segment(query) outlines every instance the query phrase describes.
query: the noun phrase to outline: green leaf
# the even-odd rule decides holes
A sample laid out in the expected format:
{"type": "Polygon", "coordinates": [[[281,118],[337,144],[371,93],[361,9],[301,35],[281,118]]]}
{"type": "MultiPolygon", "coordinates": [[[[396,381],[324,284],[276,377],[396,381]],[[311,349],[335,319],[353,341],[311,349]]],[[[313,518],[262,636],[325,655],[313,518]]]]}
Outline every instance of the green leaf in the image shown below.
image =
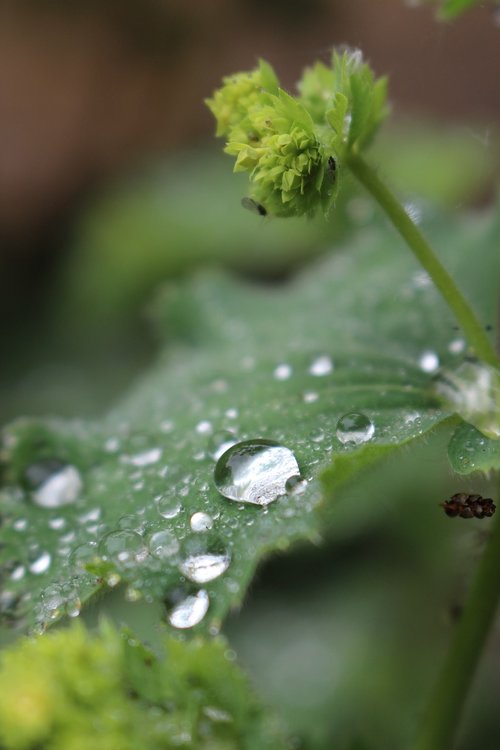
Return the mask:
{"type": "Polygon", "coordinates": [[[479,5],[480,0],[445,0],[441,6],[438,14],[441,19],[446,20],[451,20],[457,17],[470,8],[476,5],[479,5]]]}
{"type": "MultiPolygon", "coordinates": [[[[368,464],[426,433],[449,416],[437,400],[432,370],[438,361],[450,372],[462,356],[456,353],[454,324],[436,292],[393,233],[375,223],[357,235],[351,247],[315,267],[289,286],[271,290],[237,282],[221,274],[205,274],[166,290],[156,305],[157,328],[170,334],[170,343],[154,369],[112,413],[95,422],[21,421],[6,428],[3,451],[4,489],[0,499],[4,524],[0,560],[4,581],[1,604],[5,621],[42,628],[65,613],[73,614],[97,589],[123,581],[130,599],[169,600],[193,595],[195,587],[187,586],[178,566],[189,545],[206,537],[190,531],[190,514],[200,510],[210,514],[215,524],[206,541],[230,557],[229,570],[206,585],[210,610],[195,630],[216,629],[229,608],[240,605],[255,568],[266,553],[284,549],[298,538],[315,537],[320,526],[318,509],[323,495],[329,499],[338,478],[346,481],[368,464]],[[220,496],[213,484],[214,448],[229,439],[262,438],[279,442],[293,451],[307,486],[303,494],[290,494],[265,508],[239,505],[220,496]],[[29,483],[48,459],[75,466],[83,484],[76,501],[57,508],[40,507],[29,483]],[[351,412],[363,414],[373,424],[373,435],[361,450],[338,439],[337,420],[351,412]],[[161,530],[168,531],[180,548],[159,560],[151,536],[161,530]],[[105,534],[122,529],[125,549],[111,551],[102,546],[105,534]],[[158,513],[158,498],[182,509],[168,519],[158,513]],[[319,482],[326,468],[324,492],[319,482]]],[[[487,320],[494,307],[497,219],[485,218],[457,224],[436,221],[428,230],[487,320]]]]}
{"type": "Polygon", "coordinates": [[[463,422],[455,431],[449,445],[448,454],[453,470],[460,474],[465,475],[479,471],[486,473],[493,470],[500,471],[500,440],[490,439],[471,425],[463,422]]]}

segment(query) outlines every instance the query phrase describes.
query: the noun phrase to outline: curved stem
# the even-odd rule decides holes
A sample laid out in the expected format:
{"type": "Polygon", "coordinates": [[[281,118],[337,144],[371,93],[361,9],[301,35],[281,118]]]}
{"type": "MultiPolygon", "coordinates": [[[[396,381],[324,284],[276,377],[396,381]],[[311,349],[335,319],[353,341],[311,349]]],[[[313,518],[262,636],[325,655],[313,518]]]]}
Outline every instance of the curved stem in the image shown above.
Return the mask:
{"type": "Polygon", "coordinates": [[[375,170],[366,163],[360,156],[351,154],[348,158],[347,163],[352,172],[379,204],[420,262],[451,309],[464,332],[469,344],[479,358],[491,365],[498,366],[498,361],[494,349],[487,336],[483,327],[469,304],[430,246],[418,227],[414,224],[400,203],[379,177],[375,170]]]}
{"type": "Polygon", "coordinates": [[[498,574],[500,567],[500,513],[499,513],[484,553],[479,563],[465,606],[463,615],[458,625],[441,672],[430,698],[427,710],[423,717],[420,730],[412,750],[446,750],[452,746],[453,738],[459,723],[465,700],[490,629],[494,621],[496,609],[500,599],[500,578],[498,574]]]}

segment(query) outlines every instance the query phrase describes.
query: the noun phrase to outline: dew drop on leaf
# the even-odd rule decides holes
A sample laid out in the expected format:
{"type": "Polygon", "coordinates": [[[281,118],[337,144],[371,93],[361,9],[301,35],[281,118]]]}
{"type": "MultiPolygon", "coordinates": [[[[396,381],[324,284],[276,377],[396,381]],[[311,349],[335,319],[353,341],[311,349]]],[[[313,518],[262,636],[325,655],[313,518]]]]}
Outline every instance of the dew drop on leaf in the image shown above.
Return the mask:
{"type": "Polygon", "coordinates": [[[236,443],[238,442],[236,436],[228,430],[219,430],[212,435],[209,440],[209,454],[216,460],[226,451],[236,443]]]}
{"type": "Polygon", "coordinates": [[[167,495],[163,495],[156,498],[155,500],[158,512],[164,519],[172,519],[179,515],[182,509],[182,505],[175,496],[167,495]]]}
{"type": "Polygon", "coordinates": [[[285,483],[285,487],[287,494],[294,496],[301,495],[306,490],[308,482],[299,475],[295,475],[290,477],[285,483]]]}
{"type": "Polygon", "coordinates": [[[208,514],[202,511],[198,511],[193,514],[190,519],[190,524],[191,530],[197,533],[202,533],[209,530],[213,528],[213,518],[208,514]]]}
{"type": "Polygon", "coordinates": [[[29,569],[32,574],[37,575],[43,574],[49,570],[51,563],[51,556],[48,552],[44,551],[37,555],[29,565],[29,569]]]}
{"type": "Polygon", "coordinates": [[[219,458],[214,471],[214,479],[216,488],[225,498],[239,502],[265,506],[286,493],[286,482],[290,477],[301,474],[294,454],[289,448],[269,440],[254,439],[237,443],[228,450],[219,458]]]}
{"type": "Polygon", "coordinates": [[[202,584],[213,580],[219,577],[228,569],[230,562],[230,554],[217,554],[207,553],[205,554],[191,555],[186,558],[180,563],[179,568],[180,572],[189,580],[195,583],[202,584]]]}
{"type": "Polygon", "coordinates": [[[36,505],[46,508],[55,508],[74,503],[78,498],[82,488],[82,481],[79,471],[73,466],[54,460],[45,460],[32,465],[26,470],[26,478],[33,489],[32,498],[36,505]]]}
{"type": "Polygon", "coordinates": [[[121,530],[110,532],[100,539],[99,550],[105,559],[124,567],[133,567],[143,555],[145,550],[142,537],[133,531],[121,530]]]}
{"type": "Polygon", "coordinates": [[[156,447],[149,450],[130,456],[123,456],[122,458],[123,462],[136,467],[144,467],[152,465],[158,462],[162,455],[162,448],[156,447]]]}
{"type": "Polygon", "coordinates": [[[207,592],[203,589],[192,595],[190,595],[175,604],[168,614],[168,620],[171,625],[178,629],[187,629],[193,627],[201,622],[207,613],[209,605],[209,598],[207,592]]]}
{"type": "Polygon", "coordinates": [[[419,363],[420,369],[424,372],[428,373],[432,373],[437,371],[439,367],[439,359],[438,355],[434,352],[429,350],[422,353],[419,359],[419,363]]]}
{"type": "Polygon", "coordinates": [[[168,530],[161,530],[152,534],[149,540],[148,547],[151,554],[160,559],[167,559],[175,555],[179,550],[179,543],[175,536],[168,530]]]}
{"type": "Polygon", "coordinates": [[[370,440],[374,436],[375,428],[371,420],[365,415],[361,413],[354,412],[343,415],[337,422],[336,435],[339,441],[344,445],[360,445],[370,440]]]}
{"type": "Polygon", "coordinates": [[[292,374],[292,368],[289,364],[283,363],[276,367],[273,373],[273,377],[277,380],[282,381],[286,380],[290,378],[292,374]]]}
{"type": "Polygon", "coordinates": [[[333,370],[333,363],[330,357],[326,355],[323,355],[316,358],[312,363],[309,369],[309,373],[314,376],[319,377],[324,376],[330,374],[333,370]]]}

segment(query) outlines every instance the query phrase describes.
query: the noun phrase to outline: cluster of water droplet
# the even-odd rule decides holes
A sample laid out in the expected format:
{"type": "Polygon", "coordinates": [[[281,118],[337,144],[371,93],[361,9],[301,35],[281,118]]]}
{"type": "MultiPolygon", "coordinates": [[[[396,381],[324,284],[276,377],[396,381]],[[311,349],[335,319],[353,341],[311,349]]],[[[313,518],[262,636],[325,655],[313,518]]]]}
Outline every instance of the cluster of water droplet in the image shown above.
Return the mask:
{"type": "MultiPolygon", "coordinates": [[[[284,423],[313,425],[299,430],[292,447],[301,455],[301,469],[293,450],[287,445],[290,435],[274,427],[272,440],[264,438],[268,427],[254,418],[252,392],[240,394],[238,409],[229,401],[230,381],[218,377],[207,385],[203,399],[194,394],[190,406],[191,430],[176,428],[176,413],[166,418],[165,402],[152,402],[150,419],[157,422],[156,437],[132,430],[128,423],[117,424],[115,433],[102,438],[103,460],[91,469],[91,487],[85,487],[78,467],[54,459],[35,462],[27,469],[28,496],[16,487],[10,490],[10,505],[17,508],[10,525],[22,541],[9,563],[9,586],[0,603],[0,613],[14,606],[34,610],[39,629],[63,614],[76,615],[82,602],[100,585],[126,583],[126,598],[133,602],[142,597],[147,601],[165,599],[168,620],[175,628],[189,628],[202,621],[219,592],[237,597],[246,559],[272,545],[285,549],[293,535],[309,533],[308,515],[321,496],[310,475],[330,461],[332,452],[349,452],[377,437],[380,441],[396,441],[398,436],[387,433],[377,410],[353,412],[337,407],[337,392],[348,405],[349,375],[356,360],[335,361],[325,353],[301,361],[270,363],[267,373],[269,423],[281,424],[282,405],[291,410],[284,423]],[[41,594],[35,602],[22,586],[27,576],[39,583],[41,594]],[[224,500],[217,502],[213,486],[224,500]],[[119,499],[122,513],[116,513],[119,499]]],[[[420,427],[421,413],[409,409],[401,411],[402,428],[413,435],[420,427]]],[[[359,379],[371,382],[375,371],[372,363],[358,366],[359,379]]],[[[257,361],[249,355],[240,365],[245,374],[253,371],[257,361]]],[[[403,368],[390,376],[403,383],[407,373],[403,368]]]]}

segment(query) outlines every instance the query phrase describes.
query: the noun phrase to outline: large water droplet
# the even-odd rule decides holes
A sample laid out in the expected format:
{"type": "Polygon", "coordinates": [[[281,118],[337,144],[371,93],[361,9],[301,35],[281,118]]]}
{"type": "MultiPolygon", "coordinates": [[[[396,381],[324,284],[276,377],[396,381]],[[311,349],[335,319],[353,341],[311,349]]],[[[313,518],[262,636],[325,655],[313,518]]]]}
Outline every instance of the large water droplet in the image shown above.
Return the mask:
{"type": "Polygon", "coordinates": [[[77,500],[82,488],[82,480],[79,471],[73,466],[53,460],[47,460],[31,465],[26,472],[26,478],[34,489],[32,496],[34,503],[41,507],[48,508],[56,508],[73,503],[77,500]]]}
{"type": "Polygon", "coordinates": [[[202,621],[206,614],[209,606],[209,598],[206,590],[199,590],[196,594],[188,596],[174,606],[168,614],[168,620],[171,625],[178,629],[187,629],[196,625],[202,621]]]}
{"type": "Polygon", "coordinates": [[[370,440],[374,434],[375,428],[370,419],[365,414],[353,412],[343,415],[338,421],[336,431],[336,435],[339,441],[345,445],[360,445],[370,440]]]}
{"type": "Polygon", "coordinates": [[[205,553],[207,554],[191,555],[189,556],[179,564],[179,569],[184,576],[194,583],[202,584],[208,582],[217,578],[221,575],[228,569],[230,562],[230,554],[217,554],[205,553]]]}
{"type": "Polygon", "coordinates": [[[220,493],[227,499],[264,506],[267,505],[286,493],[286,482],[292,476],[300,474],[296,458],[291,450],[275,442],[261,439],[254,439],[238,443],[225,452],[219,459],[215,467],[214,476],[215,485],[220,493]]]}

